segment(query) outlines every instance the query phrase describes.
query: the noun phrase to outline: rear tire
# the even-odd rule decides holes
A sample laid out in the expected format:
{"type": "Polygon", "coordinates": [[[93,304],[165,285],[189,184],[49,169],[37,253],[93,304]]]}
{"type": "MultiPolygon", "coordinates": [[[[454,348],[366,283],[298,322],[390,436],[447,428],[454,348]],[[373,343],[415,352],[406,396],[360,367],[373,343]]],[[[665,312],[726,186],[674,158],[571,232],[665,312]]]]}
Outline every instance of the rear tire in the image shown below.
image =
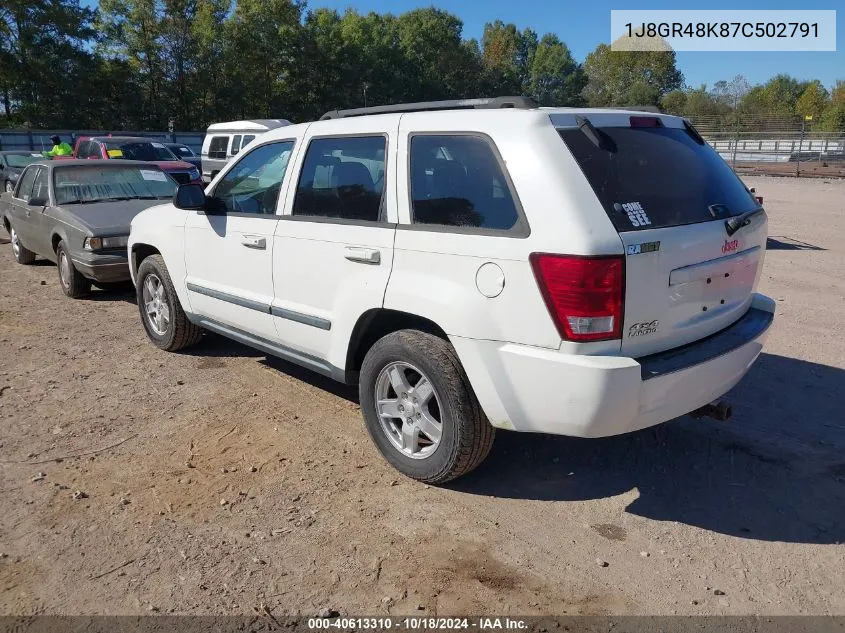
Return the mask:
{"type": "Polygon", "coordinates": [[[19,237],[13,227],[9,227],[10,238],[15,259],[20,264],[25,265],[29,265],[35,262],[36,254],[28,249],[20,242],[19,237]]]}
{"type": "Polygon", "coordinates": [[[57,247],[56,253],[57,257],[57,266],[59,277],[60,285],[65,295],[74,299],[82,297],[90,293],[92,281],[86,278],[76,270],[73,264],[64,242],[60,241],[57,247]]]}
{"type": "Polygon", "coordinates": [[[137,274],[136,296],[142,323],[149,338],[155,345],[164,350],[173,352],[196,344],[202,337],[203,330],[188,319],[180,303],[167,268],[161,255],[151,255],[142,261],[137,274]]]}
{"type": "Polygon", "coordinates": [[[380,338],[368,352],[361,367],[359,388],[361,408],[368,431],[378,449],[390,464],[408,477],[432,484],[441,484],[462,476],[477,467],[488,455],[494,440],[495,430],[486,419],[453,347],[440,337],[416,330],[401,330],[380,338]]]}

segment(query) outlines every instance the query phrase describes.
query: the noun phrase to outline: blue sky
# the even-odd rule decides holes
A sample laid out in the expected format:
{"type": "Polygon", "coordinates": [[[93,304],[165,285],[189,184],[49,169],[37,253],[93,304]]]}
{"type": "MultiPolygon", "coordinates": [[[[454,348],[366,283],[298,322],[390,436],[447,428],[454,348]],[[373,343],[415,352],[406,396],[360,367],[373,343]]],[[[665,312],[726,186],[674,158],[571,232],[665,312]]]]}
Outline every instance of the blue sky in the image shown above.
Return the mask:
{"type": "MultiPolygon", "coordinates": [[[[828,9],[845,8],[841,0],[746,0],[742,2],[719,0],[708,0],[694,4],[672,0],[639,0],[634,2],[619,0],[438,0],[308,0],[309,8],[328,7],[342,11],[349,6],[363,12],[375,11],[398,14],[411,9],[433,5],[459,16],[464,24],[464,37],[480,38],[485,23],[498,19],[514,23],[520,28],[531,27],[541,35],[547,32],[556,33],[570,48],[580,62],[599,44],[609,40],[611,9],[828,9]]],[[[829,89],[836,79],[845,79],[845,11],[838,11],[837,19],[837,52],[721,52],[717,53],[677,52],[679,66],[690,86],[697,87],[704,82],[709,86],[721,79],[730,79],[741,73],[752,83],[761,83],[777,73],[787,73],[801,79],[820,79],[829,89]]],[[[96,0],[82,0],[86,4],[96,5],[96,0]]]]}

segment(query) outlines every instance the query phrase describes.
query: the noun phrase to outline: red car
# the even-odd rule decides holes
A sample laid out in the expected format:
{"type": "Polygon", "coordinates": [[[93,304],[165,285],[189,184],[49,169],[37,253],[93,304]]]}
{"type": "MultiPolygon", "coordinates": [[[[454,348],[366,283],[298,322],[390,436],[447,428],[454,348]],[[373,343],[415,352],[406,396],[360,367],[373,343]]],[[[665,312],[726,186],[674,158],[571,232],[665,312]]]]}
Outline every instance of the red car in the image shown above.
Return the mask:
{"type": "Polygon", "coordinates": [[[130,137],[108,136],[106,137],[78,137],[74,149],[73,158],[84,159],[123,159],[143,161],[155,164],[163,171],[167,173],[179,184],[191,183],[203,185],[199,169],[192,165],[179,159],[162,143],[145,137],[130,137]]]}

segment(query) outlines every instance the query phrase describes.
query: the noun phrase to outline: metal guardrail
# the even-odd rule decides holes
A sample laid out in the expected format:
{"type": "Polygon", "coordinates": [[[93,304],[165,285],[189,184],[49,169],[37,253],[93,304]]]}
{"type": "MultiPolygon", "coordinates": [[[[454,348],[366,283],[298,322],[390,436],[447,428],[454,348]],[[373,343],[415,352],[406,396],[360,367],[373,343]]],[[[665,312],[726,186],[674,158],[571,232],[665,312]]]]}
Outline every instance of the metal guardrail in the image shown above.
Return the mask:
{"type": "Polygon", "coordinates": [[[108,130],[58,130],[0,129],[0,150],[15,150],[38,151],[48,150],[52,147],[50,137],[57,134],[72,145],[78,136],[105,136],[109,134],[116,136],[138,136],[166,142],[180,143],[189,146],[196,154],[200,153],[203,140],[205,136],[205,132],[143,132],[108,130]]]}

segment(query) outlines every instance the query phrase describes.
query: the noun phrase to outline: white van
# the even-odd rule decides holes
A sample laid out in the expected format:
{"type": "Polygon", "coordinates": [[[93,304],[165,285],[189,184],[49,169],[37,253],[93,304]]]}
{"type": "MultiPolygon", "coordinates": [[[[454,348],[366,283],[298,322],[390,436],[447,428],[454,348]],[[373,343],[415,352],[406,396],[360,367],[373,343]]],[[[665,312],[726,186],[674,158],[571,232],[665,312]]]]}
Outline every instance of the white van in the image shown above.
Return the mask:
{"type": "Polygon", "coordinates": [[[201,154],[202,170],[202,177],[205,183],[210,182],[232,157],[236,155],[259,135],[267,131],[292,124],[288,120],[280,119],[257,119],[255,120],[244,120],[216,123],[209,126],[203,142],[201,154]]]}

